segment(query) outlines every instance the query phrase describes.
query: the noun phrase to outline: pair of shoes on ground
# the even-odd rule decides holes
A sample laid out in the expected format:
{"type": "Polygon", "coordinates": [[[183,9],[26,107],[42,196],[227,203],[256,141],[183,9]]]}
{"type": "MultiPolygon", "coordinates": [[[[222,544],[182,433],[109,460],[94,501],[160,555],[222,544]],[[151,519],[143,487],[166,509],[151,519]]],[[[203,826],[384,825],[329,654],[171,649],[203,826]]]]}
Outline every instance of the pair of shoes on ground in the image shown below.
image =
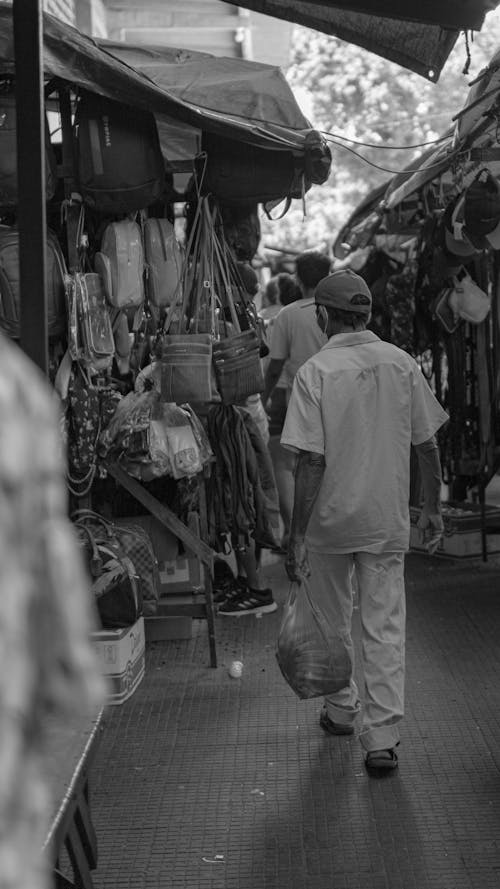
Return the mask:
{"type": "Polygon", "coordinates": [[[268,588],[261,590],[256,590],[248,587],[242,579],[236,578],[234,589],[218,606],[218,614],[222,616],[227,616],[238,617],[248,615],[252,615],[271,613],[277,610],[277,605],[273,598],[272,590],[268,588]]]}
{"type": "MultiPolygon", "coordinates": [[[[393,747],[388,749],[367,751],[365,759],[365,764],[367,769],[378,773],[387,772],[395,769],[398,765],[398,757],[393,747]]],[[[349,724],[336,723],[329,717],[325,708],[323,708],[320,715],[319,723],[322,729],[328,733],[334,735],[351,735],[355,732],[353,726],[349,724]]]]}
{"type": "Polygon", "coordinates": [[[233,598],[240,595],[247,590],[247,584],[241,579],[234,576],[231,571],[231,574],[220,579],[215,578],[212,592],[214,603],[220,605],[233,598]]]}

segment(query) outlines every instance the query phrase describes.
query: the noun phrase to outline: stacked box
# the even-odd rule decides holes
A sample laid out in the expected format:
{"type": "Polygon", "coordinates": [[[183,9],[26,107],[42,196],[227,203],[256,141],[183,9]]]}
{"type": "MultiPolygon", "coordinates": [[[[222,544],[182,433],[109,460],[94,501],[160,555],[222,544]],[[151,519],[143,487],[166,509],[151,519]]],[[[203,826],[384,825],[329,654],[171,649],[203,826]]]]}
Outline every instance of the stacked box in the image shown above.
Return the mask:
{"type": "Polygon", "coordinates": [[[160,584],[161,596],[165,596],[172,595],[184,592],[192,592],[203,588],[204,584],[204,566],[196,557],[184,554],[172,560],[163,560],[159,562],[160,584]]]}
{"type": "Polygon", "coordinates": [[[114,705],[120,704],[130,698],[143,679],[145,671],[145,637],[144,618],[141,616],[136,623],[129,627],[112,630],[101,630],[91,634],[91,640],[94,645],[102,673],[108,681],[109,689],[107,703],[114,705]]]}
{"type": "MultiPolygon", "coordinates": [[[[444,534],[439,544],[436,555],[459,558],[481,557],[482,553],[481,520],[480,505],[471,503],[450,501],[442,504],[442,512],[444,527],[444,534]]],[[[410,550],[426,552],[427,542],[421,540],[421,533],[417,527],[417,523],[420,515],[420,509],[410,506],[410,550]]],[[[486,536],[488,554],[500,553],[500,533],[492,533],[486,536]]],[[[487,522],[500,526],[500,509],[493,506],[485,506],[487,522]]]]}

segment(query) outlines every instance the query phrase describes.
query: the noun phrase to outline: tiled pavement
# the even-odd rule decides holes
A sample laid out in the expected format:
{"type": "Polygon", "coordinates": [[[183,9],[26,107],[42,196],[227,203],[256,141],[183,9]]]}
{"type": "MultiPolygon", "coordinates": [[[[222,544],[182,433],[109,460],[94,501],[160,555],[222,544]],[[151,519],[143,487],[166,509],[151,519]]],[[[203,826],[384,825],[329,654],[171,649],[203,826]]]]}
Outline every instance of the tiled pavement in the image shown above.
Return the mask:
{"type": "MultiPolygon", "coordinates": [[[[399,771],[379,781],[367,775],[357,739],[328,737],[318,728],[319,701],[300,702],[284,683],[275,661],[274,645],[281,612],[261,618],[217,618],[219,668],[209,668],[205,624],[195,621],[192,640],[149,643],[146,678],[133,697],[121,706],[108,709],[93,776],[93,813],[99,841],[99,866],[94,875],[96,889],[390,889],[487,889],[500,887],[500,562],[466,564],[411,554],[407,559],[408,624],[407,643],[407,714],[402,731],[399,771]],[[242,679],[231,679],[226,669],[233,658],[245,662],[242,679]]],[[[280,604],[286,599],[287,584],[280,562],[268,566],[266,572],[280,604]]]]}

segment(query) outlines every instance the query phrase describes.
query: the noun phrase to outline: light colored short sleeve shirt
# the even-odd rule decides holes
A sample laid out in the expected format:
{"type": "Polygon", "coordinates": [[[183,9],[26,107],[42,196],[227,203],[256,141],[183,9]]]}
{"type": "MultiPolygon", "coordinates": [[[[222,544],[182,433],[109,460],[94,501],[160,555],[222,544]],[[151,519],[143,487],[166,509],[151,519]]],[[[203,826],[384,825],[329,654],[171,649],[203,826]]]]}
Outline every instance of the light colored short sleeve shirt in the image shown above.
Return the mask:
{"type": "Polygon", "coordinates": [[[307,530],[306,545],[311,551],[337,553],[364,551],[372,552],[405,551],[409,544],[409,523],[410,447],[428,440],[448,419],[413,358],[393,345],[382,341],[371,330],[336,335],[314,356],[303,365],[296,375],[280,442],[287,447],[324,454],[326,466],[321,486],[307,530]]]}
{"type": "Polygon", "coordinates": [[[298,300],[287,306],[283,307],[273,321],[270,348],[270,359],[285,360],[284,372],[280,378],[280,385],[285,384],[291,388],[296,372],[310,357],[318,352],[327,341],[327,337],[320,329],[317,323],[315,304],[312,298],[298,300]]]}

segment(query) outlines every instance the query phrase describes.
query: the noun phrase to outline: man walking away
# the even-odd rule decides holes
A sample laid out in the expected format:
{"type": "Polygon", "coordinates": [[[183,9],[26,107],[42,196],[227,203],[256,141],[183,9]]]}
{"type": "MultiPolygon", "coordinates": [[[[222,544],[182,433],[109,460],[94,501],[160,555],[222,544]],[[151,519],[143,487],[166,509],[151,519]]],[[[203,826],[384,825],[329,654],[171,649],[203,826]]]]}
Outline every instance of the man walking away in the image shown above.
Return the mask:
{"type": "MultiPolygon", "coordinates": [[[[362,665],[365,689],[360,739],[368,769],[390,770],[398,764],[399,726],[404,714],[405,626],[404,554],[409,545],[409,469],[411,444],[416,448],[425,497],[418,528],[436,538],[443,530],[440,499],[441,469],[434,433],[448,420],[412,356],[365,329],[371,314],[371,295],[365,280],[347,268],[327,276],[316,286],[315,297],[318,324],[328,337],[328,343],[297,371],[281,440],[282,444],[298,452],[295,480],[295,498],[286,568],[291,581],[307,576],[314,601],[324,618],[344,639],[346,651],[354,664],[351,624],[353,610],[352,575],[356,571],[362,638],[362,665]]],[[[352,672],[349,685],[325,699],[319,725],[333,735],[353,734],[355,720],[362,707],[352,672]]]]}

